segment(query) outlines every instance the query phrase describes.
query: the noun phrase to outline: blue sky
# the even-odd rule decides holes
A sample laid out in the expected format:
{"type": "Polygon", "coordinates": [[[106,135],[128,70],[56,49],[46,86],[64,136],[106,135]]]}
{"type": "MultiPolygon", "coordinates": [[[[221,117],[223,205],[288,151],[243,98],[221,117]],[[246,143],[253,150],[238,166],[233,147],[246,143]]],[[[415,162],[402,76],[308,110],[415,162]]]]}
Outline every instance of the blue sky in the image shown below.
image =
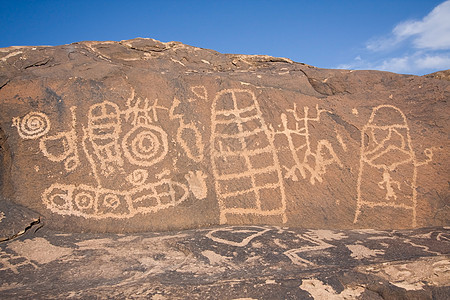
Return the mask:
{"type": "Polygon", "coordinates": [[[375,69],[419,75],[450,68],[450,1],[418,0],[331,0],[266,1],[262,0],[184,1],[167,0],[163,1],[138,1],[33,0],[0,0],[0,47],[19,45],[58,45],[87,40],[121,40],[142,37],[153,38],[164,42],[177,41],[194,46],[211,49],[224,53],[261,54],[283,57],[323,68],[375,69]]]}

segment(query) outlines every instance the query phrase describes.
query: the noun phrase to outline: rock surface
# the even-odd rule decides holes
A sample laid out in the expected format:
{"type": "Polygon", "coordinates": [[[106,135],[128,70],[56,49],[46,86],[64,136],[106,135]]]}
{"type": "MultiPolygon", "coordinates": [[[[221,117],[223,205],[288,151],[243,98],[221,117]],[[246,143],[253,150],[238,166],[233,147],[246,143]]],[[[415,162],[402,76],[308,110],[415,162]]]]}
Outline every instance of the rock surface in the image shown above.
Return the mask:
{"type": "Polygon", "coordinates": [[[433,228],[402,231],[348,230],[304,230],[265,226],[236,226],[193,230],[169,233],[140,233],[136,234],[84,233],[59,234],[43,228],[35,233],[28,233],[15,240],[0,244],[0,293],[2,299],[165,299],[447,299],[450,292],[450,228],[433,228]]]}
{"type": "Polygon", "coordinates": [[[224,54],[175,42],[163,43],[149,39],[135,39],[121,42],[84,42],[54,47],[13,47],[0,49],[0,192],[3,197],[37,212],[45,224],[60,231],[125,232],[198,228],[221,224],[267,224],[311,228],[404,228],[449,225],[449,109],[450,81],[372,71],[324,70],[281,58],[224,54]]]}

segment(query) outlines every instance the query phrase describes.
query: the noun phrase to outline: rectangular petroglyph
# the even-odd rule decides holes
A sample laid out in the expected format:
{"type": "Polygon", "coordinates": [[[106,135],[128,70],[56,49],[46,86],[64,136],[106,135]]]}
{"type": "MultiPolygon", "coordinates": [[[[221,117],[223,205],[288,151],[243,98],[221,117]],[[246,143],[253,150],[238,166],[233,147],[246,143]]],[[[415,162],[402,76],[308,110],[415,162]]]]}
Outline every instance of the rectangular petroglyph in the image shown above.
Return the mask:
{"type": "Polygon", "coordinates": [[[211,161],[219,203],[221,224],[227,223],[227,216],[231,214],[240,215],[281,216],[283,224],[287,219],[285,212],[286,204],[284,185],[278,160],[273,141],[272,135],[264,120],[254,93],[248,90],[232,89],[219,92],[213,102],[211,121],[211,161]],[[275,174],[276,182],[269,185],[258,182],[257,177],[268,173],[275,174]],[[275,207],[268,207],[263,205],[264,190],[273,190],[271,201],[275,207]],[[267,155],[270,159],[266,166],[256,160],[257,155],[267,155]],[[248,125],[252,121],[258,121],[259,127],[248,125]]]}

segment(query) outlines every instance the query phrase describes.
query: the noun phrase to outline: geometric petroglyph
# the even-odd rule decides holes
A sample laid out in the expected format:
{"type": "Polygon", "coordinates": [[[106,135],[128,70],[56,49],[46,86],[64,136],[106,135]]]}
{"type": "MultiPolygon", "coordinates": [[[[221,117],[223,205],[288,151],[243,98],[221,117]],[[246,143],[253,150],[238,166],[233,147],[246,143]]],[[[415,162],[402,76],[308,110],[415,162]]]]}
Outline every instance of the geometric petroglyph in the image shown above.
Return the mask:
{"type": "MultiPolygon", "coordinates": [[[[97,219],[108,218],[129,218],[138,213],[153,213],[166,208],[175,206],[186,199],[188,195],[188,185],[157,177],[157,182],[148,182],[150,172],[146,168],[161,162],[168,153],[168,137],[166,132],[154,123],[158,121],[158,110],[168,111],[155,100],[151,106],[148,99],[135,99],[134,88],[131,96],[126,103],[128,108],[121,110],[115,102],[105,101],[91,105],[87,113],[87,126],[81,126],[82,130],[80,146],[88,161],[97,185],[54,183],[42,193],[42,199],[47,208],[57,214],[78,216],[97,219]],[[122,190],[116,188],[117,180],[123,180],[120,185],[128,183],[133,187],[122,190]],[[125,172],[125,162],[138,167],[125,172]]],[[[32,112],[21,118],[13,118],[13,126],[17,127],[19,135],[25,139],[35,139],[40,138],[39,147],[45,157],[54,162],[63,162],[67,172],[75,170],[80,165],[76,128],[76,106],[70,108],[72,120],[71,130],[46,137],[50,129],[50,119],[42,112],[32,112]]],[[[187,175],[191,190],[196,197],[205,198],[207,192],[203,173],[198,172],[187,175]]]]}
{"type": "Polygon", "coordinates": [[[18,133],[21,138],[26,139],[36,139],[41,137],[47,133],[50,129],[51,124],[49,119],[47,115],[43,113],[39,112],[30,112],[22,118],[16,117],[12,119],[12,126],[17,127],[18,133]]]}
{"type": "Polygon", "coordinates": [[[212,103],[211,128],[211,159],[216,191],[218,198],[220,213],[220,225],[228,222],[227,216],[232,215],[281,216],[283,224],[287,221],[286,212],[286,199],[283,180],[280,166],[274,145],[273,137],[265,122],[255,95],[252,91],[240,89],[227,89],[219,92],[212,103]]]}
{"type": "Polygon", "coordinates": [[[409,129],[405,115],[397,107],[390,105],[381,105],[374,108],[368,122],[361,131],[361,150],[359,174],[357,184],[357,206],[353,223],[356,223],[363,207],[370,208],[381,207],[407,209],[411,211],[411,226],[416,227],[416,217],[417,195],[416,187],[417,173],[417,167],[429,163],[432,159],[433,154],[431,148],[424,151],[427,158],[424,162],[418,163],[412,145],[409,129]]]}
{"type": "Polygon", "coordinates": [[[101,103],[92,105],[89,110],[88,115],[88,125],[85,133],[91,144],[95,154],[100,164],[101,173],[106,176],[110,175],[117,170],[117,168],[123,165],[123,160],[118,139],[121,131],[121,124],[120,111],[118,105],[109,101],[105,101],[101,103]]]}
{"type": "Polygon", "coordinates": [[[185,200],[188,195],[188,188],[183,184],[168,179],[164,179],[156,183],[152,183],[141,185],[130,190],[124,191],[113,190],[105,188],[85,185],[61,184],[53,184],[45,190],[42,196],[44,203],[52,212],[63,215],[70,215],[96,219],[113,218],[129,218],[139,213],[153,213],[163,209],[175,206],[185,200]]]}
{"type": "Polygon", "coordinates": [[[61,132],[55,135],[42,137],[40,140],[39,146],[44,156],[51,161],[60,162],[64,161],[64,166],[67,172],[70,172],[76,169],[80,163],[78,153],[76,142],[77,142],[77,138],[75,129],[76,123],[76,106],[70,107],[72,120],[71,130],[65,132],[61,132]]]}
{"type": "Polygon", "coordinates": [[[136,165],[149,167],[161,161],[166,155],[168,151],[168,138],[166,133],[159,127],[152,125],[139,125],[130,130],[124,137],[122,141],[122,147],[124,152],[124,156],[128,159],[129,162],[136,165]]]}
{"type": "Polygon", "coordinates": [[[323,176],[326,172],[326,167],[334,163],[338,164],[342,168],[344,167],[336,154],[331,144],[328,140],[322,139],[317,142],[317,148],[315,152],[312,150],[311,145],[309,127],[311,121],[320,122],[320,114],[327,111],[318,108],[317,104],[316,109],[317,113],[315,118],[309,118],[309,108],[304,106],[304,118],[299,118],[297,111],[296,105],[294,102],[294,108],[286,111],[291,112],[296,122],[295,129],[288,128],[288,120],[286,114],[281,114],[282,126],[282,130],[278,130],[273,133],[276,135],[285,135],[295,164],[290,168],[284,167],[286,170],[285,178],[290,179],[294,181],[298,181],[297,170],[304,180],[308,176],[307,172],[310,172],[310,183],[314,185],[316,181],[323,182],[323,176]],[[305,141],[296,147],[295,141],[299,138],[305,141]],[[299,157],[303,154],[302,158],[299,157]]]}

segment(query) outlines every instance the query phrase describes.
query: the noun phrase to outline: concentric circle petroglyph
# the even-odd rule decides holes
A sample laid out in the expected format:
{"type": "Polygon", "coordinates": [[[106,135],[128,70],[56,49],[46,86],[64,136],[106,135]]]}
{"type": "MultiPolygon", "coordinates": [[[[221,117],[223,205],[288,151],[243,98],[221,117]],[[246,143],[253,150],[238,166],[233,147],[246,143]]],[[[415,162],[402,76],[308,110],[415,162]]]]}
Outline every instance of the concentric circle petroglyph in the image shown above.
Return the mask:
{"type": "Polygon", "coordinates": [[[150,166],[155,164],[162,160],[166,155],[168,151],[168,145],[167,134],[159,127],[151,125],[141,125],[130,130],[125,136],[122,142],[122,147],[124,151],[124,155],[132,164],[143,166],[150,166]]]}
{"type": "Polygon", "coordinates": [[[90,193],[84,192],[80,192],[74,196],[74,201],[77,206],[81,209],[88,209],[92,207],[94,203],[95,199],[94,198],[90,193]]]}
{"type": "Polygon", "coordinates": [[[47,115],[43,113],[39,112],[30,112],[22,118],[13,118],[13,126],[17,127],[19,135],[25,139],[36,139],[41,137],[48,133],[50,129],[50,121],[47,115]]]}

